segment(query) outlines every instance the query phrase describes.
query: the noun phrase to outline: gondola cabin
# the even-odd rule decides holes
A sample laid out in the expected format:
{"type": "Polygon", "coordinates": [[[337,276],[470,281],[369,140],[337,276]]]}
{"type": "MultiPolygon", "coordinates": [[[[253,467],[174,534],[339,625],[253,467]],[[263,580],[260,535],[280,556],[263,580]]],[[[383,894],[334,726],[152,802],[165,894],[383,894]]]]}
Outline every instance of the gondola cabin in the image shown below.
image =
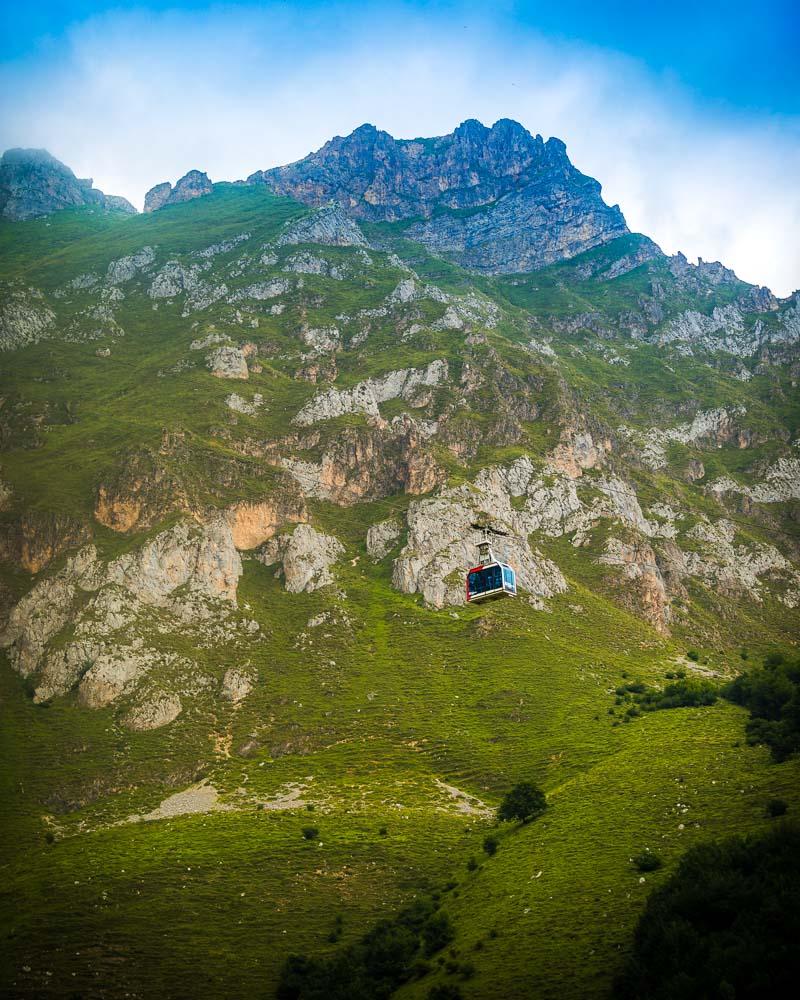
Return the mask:
{"type": "Polygon", "coordinates": [[[515,570],[509,565],[495,559],[488,539],[484,538],[478,545],[480,560],[480,564],[470,569],[467,574],[466,581],[466,600],[470,603],[498,597],[517,595],[515,570]]]}

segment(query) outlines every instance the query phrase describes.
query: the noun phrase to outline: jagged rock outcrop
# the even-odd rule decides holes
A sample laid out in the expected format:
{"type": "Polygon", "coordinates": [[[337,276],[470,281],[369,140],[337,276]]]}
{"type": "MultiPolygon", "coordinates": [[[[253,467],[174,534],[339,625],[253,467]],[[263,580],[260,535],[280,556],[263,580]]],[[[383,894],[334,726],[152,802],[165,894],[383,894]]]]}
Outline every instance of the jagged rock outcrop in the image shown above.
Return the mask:
{"type": "Polygon", "coordinates": [[[227,670],[222,679],[221,692],[223,699],[235,703],[242,701],[252,691],[254,684],[253,672],[246,668],[232,667],[227,670]]]}
{"type": "Polygon", "coordinates": [[[704,518],[687,532],[687,537],[695,543],[695,548],[683,554],[683,569],[686,574],[700,579],[714,587],[717,592],[734,596],[746,595],[749,599],[762,602],[765,577],[783,581],[796,588],[800,583],[800,574],[786,558],[772,545],[737,539],[736,525],[725,519],[712,522],[704,518]]]}
{"type": "Polygon", "coordinates": [[[734,441],[742,449],[750,444],[750,434],[741,424],[741,419],[745,414],[745,407],[732,407],[728,409],[721,407],[711,410],[698,412],[691,421],[669,428],[654,427],[642,434],[626,427],[619,427],[619,434],[637,444],[640,450],[637,457],[649,468],[656,471],[667,466],[667,448],[671,442],[719,447],[734,441]]]}
{"type": "Polygon", "coordinates": [[[326,206],[299,220],[288,223],[277,239],[277,245],[285,245],[309,243],[321,245],[334,246],[368,247],[368,242],[356,223],[336,204],[326,206]]]}
{"type": "Polygon", "coordinates": [[[47,304],[41,291],[32,287],[26,287],[17,284],[7,285],[0,284],[0,351],[7,351],[30,345],[52,337],[56,331],[56,314],[47,304]]]}
{"type": "Polygon", "coordinates": [[[672,616],[670,597],[658,563],[657,555],[651,545],[645,542],[626,542],[614,537],[607,540],[606,550],[599,562],[621,568],[626,579],[634,583],[636,592],[634,600],[629,603],[634,611],[644,617],[660,632],[667,632],[672,616]]]}
{"type": "MultiPolygon", "coordinates": [[[[165,667],[176,682],[182,679],[188,694],[205,683],[191,662],[172,653],[161,651],[143,638],[137,621],[150,608],[158,608],[176,623],[164,625],[169,631],[208,621],[224,621],[236,604],[236,590],[242,567],[230,527],[223,518],[202,526],[180,523],[161,533],[137,550],[104,564],[91,544],[69,558],[59,571],[40,580],[12,610],[0,640],[16,670],[25,677],[36,676],[35,700],[42,701],[64,694],[77,685],[79,700],[88,707],[103,707],[132,692],[155,667],[165,667]],[[64,629],[68,629],[67,642],[57,642],[64,629]]],[[[164,724],[173,713],[145,713],[149,726],[164,724]]],[[[147,618],[145,635],[152,636],[153,622],[147,618]]],[[[203,624],[204,630],[213,634],[213,628],[203,624]]]]}
{"type": "Polygon", "coordinates": [[[78,179],[71,169],[43,149],[15,149],[7,150],[0,160],[0,217],[13,221],[20,221],[40,217],[65,208],[89,206],[135,214],[136,210],[127,200],[119,196],[107,196],[101,191],[92,187],[92,179],[78,179]]]}
{"type": "Polygon", "coordinates": [[[587,470],[602,466],[608,453],[611,449],[611,441],[607,438],[601,438],[596,443],[590,431],[569,429],[562,436],[562,440],[548,457],[549,465],[572,478],[578,478],[587,470]]]}
{"type": "Polygon", "coordinates": [[[782,457],[766,469],[763,481],[748,485],[739,483],[729,477],[722,477],[713,481],[706,487],[709,492],[718,496],[729,494],[737,494],[757,503],[779,503],[800,499],[800,459],[789,457],[782,457]]]}
{"type": "Polygon", "coordinates": [[[133,279],[139,271],[144,271],[150,268],[155,260],[155,251],[151,246],[146,246],[132,254],[110,262],[107,269],[106,279],[109,284],[116,285],[125,283],[133,279]]]}
{"type": "Polygon", "coordinates": [[[220,347],[210,352],[206,359],[206,365],[213,375],[218,378],[245,380],[249,379],[249,372],[245,355],[240,349],[232,347],[220,347]]]}
{"type": "Polygon", "coordinates": [[[768,291],[749,286],[738,300],[725,305],[715,306],[709,316],[697,310],[687,310],[678,314],[653,336],[659,344],[679,345],[686,353],[695,349],[711,353],[722,352],[744,359],[757,355],[769,349],[782,348],[800,343],[800,301],[797,293],[780,305],[768,291]],[[764,317],[747,315],[752,312],[775,312],[772,316],[764,317]]]}
{"type": "Polygon", "coordinates": [[[379,404],[393,399],[402,398],[412,403],[418,400],[421,389],[437,387],[447,379],[448,371],[447,361],[435,360],[423,369],[401,369],[376,378],[366,380],[347,390],[332,388],[315,396],[294,418],[293,422],[300,425],[309,425],[322,420],[327,420],[348,413],[362,413],[373,416],[379,416],[379,404]]]}
{"type": "Polygon", "coordinates": [[[237,413],[249,416],[254,416],[263,405],[263,395],[259,393],[253,394],[252,400],[248,400],[236,393],[231,393],[226,397],[225,402],[229,409],[237,413]]]}
{"type": "Polygon", "coordinates": [[[367,552],[375,562],[382,560],[394,546],[401,535],[401,526],[395,519],[389,519],[373,525],[368,529],[366,540],[367,552]]]}
{"type": "Polygon", "coordinates": [[[172,192],[172,186],[170,182],[161,182],[147,191],[144,202],[144,213],[155,211],[164,206],[168,200],[172,192]]]}
{"type": "Polygon", "coordinates": [[[575,255],[629,232],[618,206],[608,207],[600,196],[600,184],[573,168],[560,139],[535,137],[517,123],[504,118],[489,129],[473,119],[463,123],[450,135],[424,140],[398,140],[370,125],[363,125],[346,137],[336,137],[300,162],[250,175],[247,183],[264,184],[276,192],[314,206],[336,201],[352,217],[376,222],[423,218],[408,231],[412,238],[466,266],[489,273],[532,270],[575,255]],[[452,215],[440,209],[472,210],[452,215]]]}
{"type": "Polygon", "coordinates": [[[317,531],[309,524],[300,524],[289,534],[282,535],[269,541],[258,554],[257,559],[268,566],[281,562],[286,590],[291,593],[311,592],[333,583],[331,568],[338,558],[345,553],[344,547],[336,538],[317,531]]]}
{"type": "Polygon", "coordinates": [[[213,192],[213,185],[206,173],[196,170],[191,170],[178,180],[173,188],[169,182],[163,182],[150,189],[145,195],[144,212],[150,212],[155,211],[166,206],[185,202],[209,194],[213,192]]]}
{"type": "Polygon", "coordinates": [[[203,310],[227,296],[229,291],[225,282],[208,281],[203,278],[203,273],[211,267],[207,259],[199,264],[195,263],[186,265],[176,260],[169,260],[156,274],[148,290],[149,296],[155,300],[167,299],[172,300],[180,296],[184,297],[182,315],[185,319],[194,312],[203,310]]]}

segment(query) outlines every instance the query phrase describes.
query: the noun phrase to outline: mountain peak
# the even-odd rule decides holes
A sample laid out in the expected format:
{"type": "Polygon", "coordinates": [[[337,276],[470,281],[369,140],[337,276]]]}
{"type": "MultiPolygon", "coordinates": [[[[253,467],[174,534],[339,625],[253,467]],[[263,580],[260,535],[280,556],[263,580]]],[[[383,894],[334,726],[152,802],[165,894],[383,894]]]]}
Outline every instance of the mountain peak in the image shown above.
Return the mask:
{"type": "Polygon", "coordinates": [[[372,222],[424,220],[413,224],[408,234],[462,265],[491,273],[530,270],[569,257],[629,232],[619,208],[603,203],[598,182],[580,173],[570,162],[563,141],[551,137],[546,143],[513,119],[498,119],[490,128],[474,118],[464,120],[451,134],[427,139],[398,140],[367,122],[345,137],[337,137],[296,163],[251,174],[247,183],[265,185],[275,192],[316,207],[336,200],[351,217],[372,222]],[[482,211],[480,217],[462,218],[441,215],[441,209],[482,211]]]}
{"type": "Polygon", "coordinates": [[[78,179],[72,170],[45,149],[31,148],[12,148],[4,152],[0,162],[0,216],[14,222],[39,217],[64,208],[94,205],[106,209],[122,210],[134,214],[136,210],[127,200],[118,196],[108,196],[92,186],[92,179],[78,179]]]}
{"type": "Polygon", "coordinates": [[[169,205],[185,202],[209,194],[213,191],[213,184],[206,173],[193,168],[180,178],[173,187],[169,182],[163,182],[156,185],[145,194],[144,211],[148,213],[169,205]]]}

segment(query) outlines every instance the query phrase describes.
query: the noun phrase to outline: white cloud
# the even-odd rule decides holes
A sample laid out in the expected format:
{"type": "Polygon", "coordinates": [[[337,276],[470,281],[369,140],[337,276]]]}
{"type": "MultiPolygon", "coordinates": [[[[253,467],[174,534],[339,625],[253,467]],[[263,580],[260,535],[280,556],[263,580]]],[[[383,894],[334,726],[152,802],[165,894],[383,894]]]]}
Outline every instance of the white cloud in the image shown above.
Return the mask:
{"type": "Polygon", "coordinates": [[[0,78],[4,93],[16,94],[0,111],[0,145],[44,146],[107,192],[124,194],[140,206],[148,187],[197,167],[216,179],[235,179],[257,169],[291,161],[367,120],[400,137],[446,133],[468,116],[490,123],[500,117],[516,118],[532,131],[564,138],[574,164],[603,183],[606,200],[620,204],[632,229],[650,234],[666,251],[721,260],[746,279],[786,294],[800,284],[800,122],[796,119],[741,116],[717,106],[707,107],[667,77],[656,77],[621,55],[496,29],[475,19],[402,16],[389,20],[332,8],[308,20],[285,6],[268,9],[218,8],[201,15],[114,13],[76,26],[60,45],[44,49],[34,59],[4,66],[0,78]]]}

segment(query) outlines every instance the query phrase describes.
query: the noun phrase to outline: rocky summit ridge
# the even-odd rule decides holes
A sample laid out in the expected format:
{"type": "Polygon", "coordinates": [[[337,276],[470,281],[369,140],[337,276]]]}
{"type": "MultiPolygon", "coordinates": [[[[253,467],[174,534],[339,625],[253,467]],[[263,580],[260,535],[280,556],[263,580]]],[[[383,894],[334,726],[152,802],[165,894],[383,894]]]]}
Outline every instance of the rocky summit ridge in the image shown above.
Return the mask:
{"type": "Polygon", "coordinates": [[[334,199],[351,216],[369,222],[411,221],[407,236],[465,266],[488,274],[532,270],[585,251],[628,232],[620,207],[604,204],[599,183],[579,172],[571,163],[561,139],[535,137],[517,122],[501,118],[490,129],[474,119],[465,121],[449,135],[426,139],[399,140],[367,123],[345,137],[335,137],[316,152],[293,164],[254,173],[246,180],[310,205],[320,205],[334,199]]]}
{"type": "MultiPolygon", "coordinates": [[[[263,185],[275,193],[316,208],[335,202],[347,216],[360,221],[404,223],[405,235],[434,252],[472,270],[490,274],[532,271],[575,256],[629,232],[620,208],[603,202],[600,184],[572,166],[562,140],[534,135],[514,120],[500,119],[490,128],[471,118],[446,136],[400,140],[368,123],[344,137],[336,136],[313,153],[292,164],[254,172],[246,180],[247,185],[263,185]]],[[[152,187],[145,196],[145,213],[210,194],[215,187],[204,172],[192,169],[174,184],[165,181],[152,187]]]]}

